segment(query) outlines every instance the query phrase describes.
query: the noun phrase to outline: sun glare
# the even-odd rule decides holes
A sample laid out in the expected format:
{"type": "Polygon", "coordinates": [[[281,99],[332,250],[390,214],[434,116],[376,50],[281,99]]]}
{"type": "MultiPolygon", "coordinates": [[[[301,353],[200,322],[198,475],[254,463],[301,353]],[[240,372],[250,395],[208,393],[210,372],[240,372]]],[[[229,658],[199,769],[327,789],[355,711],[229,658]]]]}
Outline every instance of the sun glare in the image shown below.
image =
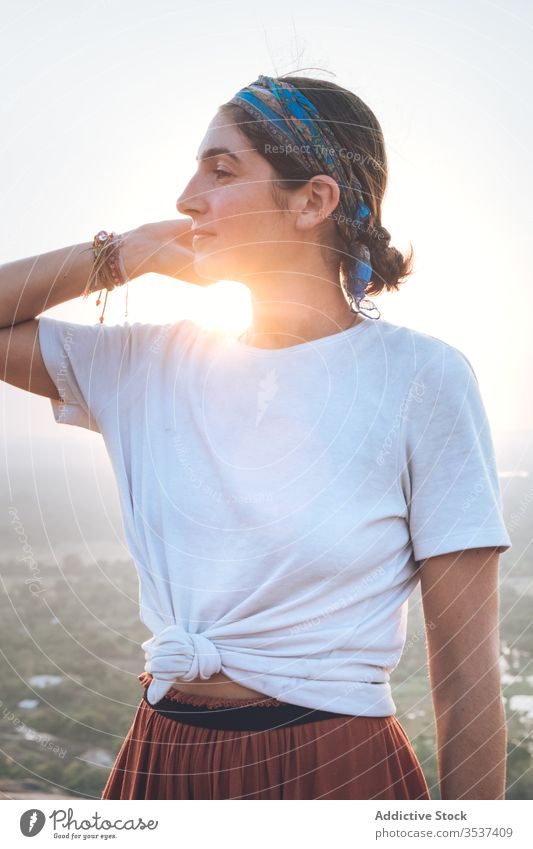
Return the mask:
{"type": "Polygon", "coordinates": [[[124,317],[125,300],[121,291],[113,292],[114,298],[110,298],[105,319],[107,324],[122,323],[126,320],[131,323],[138,322],[161,324],[178,321],[182,319],[190,319],[205,329],[217,329],[222,332],[238,336],[250,325],[252,319],[250,293],[248,289],[240,283],[225,280],[203,287],[181,282],[177,283],[159,275],[147,275],[130,285],[128,317],[124,317]]]}
{"type": "Polygon", "coordinates": [[[230,281],[221,281],[200,291],[198,315],[195,320],[207,329],[216,329],[228,333],[237,335],[241,333],[250,325],[252,318],[249,293],[241,284],[230,281]]]}

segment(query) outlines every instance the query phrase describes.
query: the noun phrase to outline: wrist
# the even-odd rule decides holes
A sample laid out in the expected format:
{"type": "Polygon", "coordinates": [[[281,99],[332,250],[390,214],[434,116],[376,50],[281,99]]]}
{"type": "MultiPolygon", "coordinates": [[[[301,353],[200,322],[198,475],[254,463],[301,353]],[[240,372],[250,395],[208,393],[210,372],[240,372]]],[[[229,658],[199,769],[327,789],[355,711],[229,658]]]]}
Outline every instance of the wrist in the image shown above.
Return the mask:
{"type": "Polygon", "coordinates": [[[122,234],[121,256],[127,276],[128,280],[130,280],[155,270],[154,263],[153,250],[150,249],[150,245],[145,233],[142,225],[139,227],[122,234]]]}

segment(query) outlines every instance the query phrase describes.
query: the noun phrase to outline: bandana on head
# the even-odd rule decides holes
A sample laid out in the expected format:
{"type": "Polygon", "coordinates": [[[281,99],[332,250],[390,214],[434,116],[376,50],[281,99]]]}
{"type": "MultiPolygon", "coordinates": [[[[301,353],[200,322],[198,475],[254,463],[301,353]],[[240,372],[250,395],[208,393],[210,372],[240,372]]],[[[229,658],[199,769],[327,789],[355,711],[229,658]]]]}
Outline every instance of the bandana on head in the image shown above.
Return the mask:
{"type": "MultiPolygon", "coordinates": [[[[260,75],[255,82],[237,92],[229,102],[241,107],[253,117],[264,122],[267,131],[284,152],[296,159],[308,170],[311,177],[318,170],[333,177],[340,187],[340,215],[334,213],[334,217],[348,244],[354,241],[354,225],[357,229],[370,215],[370,210],[364,200],[361,182],[351,174],[348,165],[340,154],[340,146],[329,126],[304,94],[287,81],[260,75]]],[[[380,318],[379,310],[364,294],[372,275],[369,248],[357,241],[353,249],[354,266],[347,275],[345,295],[353,312],[359,312],[371,318],[380,318]]]]}

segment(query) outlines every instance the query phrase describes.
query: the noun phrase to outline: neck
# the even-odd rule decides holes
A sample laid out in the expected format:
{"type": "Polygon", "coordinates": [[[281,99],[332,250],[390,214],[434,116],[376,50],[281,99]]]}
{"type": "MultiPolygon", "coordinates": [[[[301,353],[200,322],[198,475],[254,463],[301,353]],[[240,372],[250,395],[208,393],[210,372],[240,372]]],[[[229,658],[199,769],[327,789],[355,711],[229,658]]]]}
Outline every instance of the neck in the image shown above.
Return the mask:
{"type": "Polygon", "coordinates": [[[361,315],[353,313],[338,283],[322,278],[318,275],[311,280],[293,274],[290,282],[280,281],[279,277],[273,281],[269,274],[269,282],[261,288],[255,285],[252,291],[252,322],[247,332],[240,337],[246,343],[262,348],[284,348],[341,332],[365,320],[361,315]]]}

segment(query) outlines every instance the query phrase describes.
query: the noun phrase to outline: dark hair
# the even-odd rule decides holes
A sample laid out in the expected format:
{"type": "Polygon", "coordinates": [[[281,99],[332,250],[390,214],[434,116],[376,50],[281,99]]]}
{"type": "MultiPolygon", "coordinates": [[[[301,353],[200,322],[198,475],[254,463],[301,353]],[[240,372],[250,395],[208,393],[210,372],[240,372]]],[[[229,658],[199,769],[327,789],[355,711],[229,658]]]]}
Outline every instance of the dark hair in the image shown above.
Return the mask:
{"type": "MultiPolygon", "coordinates": [[[[413,250],[411,245],[407,258],[390,244],[391,235],[381,224],[381,206],[387,183],[387,163],[383,133],[377,118],[367,105],[353,93],[328,80],[289,75],[284,75],[278,78],[287,81],[304,93],[315,106],[322,117],[327,121],[345,156],[350,173],[361,181],[364,200],[371,210],[369,219],[363,224],[359,223],[349,244],[335,223],[333,244],[325,243],[336,252],[339,274],[346,275],[355,262],[353,252],[354,244],[361,242],[368,246],[371,255],[372,277],[366,292],[369,296],[376,295],[384,289],[396,289],[412,271],[413,250]]],[[[270,163],[278,176],[273,182],[272,189],[274,198],[281,208],[287,209],[285,192],[294,191],[313,176],[293,157],[279,150],[273,152],[273,140],[265,128],[267,123],[255,119],[237,104],[225,103],[219,107],[219,112],[228,116],[253,145],[254,149],[270,163]]],[[[316,174],[325,173],[317,166],[316,174]]]]}

